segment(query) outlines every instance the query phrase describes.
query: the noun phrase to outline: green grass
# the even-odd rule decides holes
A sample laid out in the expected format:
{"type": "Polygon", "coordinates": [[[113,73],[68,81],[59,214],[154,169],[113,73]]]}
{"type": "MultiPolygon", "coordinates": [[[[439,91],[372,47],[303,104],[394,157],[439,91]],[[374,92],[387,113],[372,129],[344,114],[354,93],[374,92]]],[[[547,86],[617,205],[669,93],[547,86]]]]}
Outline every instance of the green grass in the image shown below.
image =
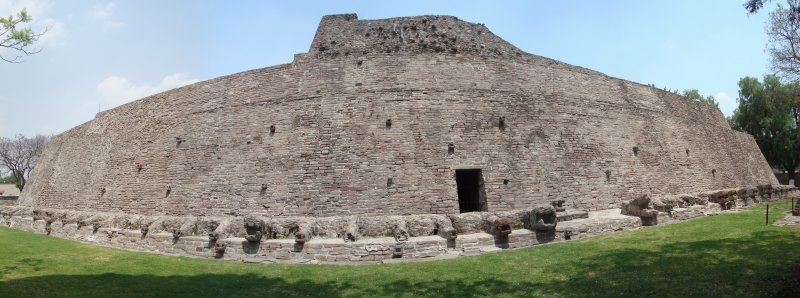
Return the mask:
{"type": "MultiPolygon", "coordinates": [[[[72,296],[88,297],[95,296],[250,296],[273,297],[310,296],[332,297],[345,296],[433,296],[452,297],[507,296],[671,296],[678,297],[715,296],[766,297],[784,289],[800,261],[800,229],[764,226],[764,205],[740,213],[700,218],[677,224],[618,233],[569,242],[452,260],[395,264],[342,266],[338,265],[298,265],[252,264],[166,256],[104,248],[0,227],[0,297],[39,296],[43,297],[72,296]]],[[[790,208],[788,200],[770,204],[770,213],[775,220],[790,208]]]]}

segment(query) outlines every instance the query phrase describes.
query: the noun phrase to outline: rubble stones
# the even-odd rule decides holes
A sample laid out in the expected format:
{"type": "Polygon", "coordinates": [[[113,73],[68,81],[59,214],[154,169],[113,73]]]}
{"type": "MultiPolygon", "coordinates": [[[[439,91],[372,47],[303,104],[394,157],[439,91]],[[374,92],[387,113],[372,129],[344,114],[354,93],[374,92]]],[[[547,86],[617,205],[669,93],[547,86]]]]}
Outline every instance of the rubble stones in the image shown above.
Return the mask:
{"type": "Polygon", "coordinates": [[[658,211],[650,207],[651,199],[646,195],[642,195],[628,202],[622,204],[621,214],[634,216],[645,217],[652,217],[656,216],[658,211]]]}
{"type": "Polygon", "coordinates": [[[637,216],[641,218],[642,225],[646,226],[657,225],[658,216],[658,210],[654,209],[650,206],[651,199],[647,195],[643,195],[628,202],[622,204],[621,213],[625,215],[637,216]]]}

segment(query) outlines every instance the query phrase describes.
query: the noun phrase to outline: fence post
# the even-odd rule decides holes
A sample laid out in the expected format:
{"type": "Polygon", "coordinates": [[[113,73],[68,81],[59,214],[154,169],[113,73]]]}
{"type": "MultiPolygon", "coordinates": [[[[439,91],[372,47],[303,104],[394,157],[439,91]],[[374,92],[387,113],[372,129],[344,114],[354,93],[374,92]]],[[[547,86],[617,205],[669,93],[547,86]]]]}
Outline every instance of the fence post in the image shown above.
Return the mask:
{"type": "Polygon", "coordinates": [[[768,219],[769,217],[769,203],[767,203],[766,206],[766,212],[765,225],[768,225],[769,223],[768,219]]]}

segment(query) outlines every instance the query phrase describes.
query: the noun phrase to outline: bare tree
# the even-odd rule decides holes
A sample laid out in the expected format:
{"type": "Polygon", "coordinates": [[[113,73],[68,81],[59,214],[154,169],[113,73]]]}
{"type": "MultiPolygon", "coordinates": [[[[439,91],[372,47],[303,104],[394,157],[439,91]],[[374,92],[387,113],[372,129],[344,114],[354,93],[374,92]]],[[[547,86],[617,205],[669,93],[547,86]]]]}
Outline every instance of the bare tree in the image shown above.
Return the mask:
{"type": "Polygon", "coordinates": [[[794,80],[800,79],[800,9],[800,1],[796,0],[787,0],[788,8],[781,5],[769,14],[769,22],[766,29],[770,42],[767,48],[771,57],[771,64],[774,71],[787,78],[794,80]]]}
{"type": "MultiPolygon", "coordinates": [[[[771,57],[771,66],[774,71],[783,77],[795,81],[800,80],[800,0],[785,0],[785,6],[779,2],[777,6],[773,11],[769,13],[769,19],[766,28],[766,32],[769,38],[769,43],[766,48],[771,57]]],[[[747,0],[744,5],[746,10],[751,14],[756,13],[763,8],[766,3],[771,2],[771,0],[747,0]]]]}
{"type": "Polygon", "coordinates": [[[16,180],[16,186],[21,192],[31,172],[40,159],[46,145],[49,140],[49,136],[38,135],[28,138],[22,135],[18,135],[13,138],[0,137],[0,165],[9,170],[16,180]]]}

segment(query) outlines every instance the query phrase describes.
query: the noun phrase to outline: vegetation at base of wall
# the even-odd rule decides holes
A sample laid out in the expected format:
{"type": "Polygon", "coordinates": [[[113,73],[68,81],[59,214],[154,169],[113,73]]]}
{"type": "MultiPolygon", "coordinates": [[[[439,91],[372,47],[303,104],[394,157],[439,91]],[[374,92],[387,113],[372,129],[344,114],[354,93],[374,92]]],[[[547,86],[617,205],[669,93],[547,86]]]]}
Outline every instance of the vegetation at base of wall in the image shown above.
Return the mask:
{"type": "MultiPolygon", "coordinates": [[[[765,205],[760,205],[743,212],[700,218],[677,224],[645,228],[579,240],[485,255],[438,261],[348,266],[323,265],[245,264],[235,262],[175,257],[105,248],[0,227],[0,297],[40,297],[176,296],[180,297],[223,296],[291,297],[390,296],[410,297],[423,296],[459,297],[510,296],[669,296],[684,297],[717,296],[756,297],[777,294],[798,294],[785,292],[800,268],[800,229],[765,225],[765,205]]],[[[789,208],[789,201],[770,203],[771,222],[781,217],[789,208]]]]}

